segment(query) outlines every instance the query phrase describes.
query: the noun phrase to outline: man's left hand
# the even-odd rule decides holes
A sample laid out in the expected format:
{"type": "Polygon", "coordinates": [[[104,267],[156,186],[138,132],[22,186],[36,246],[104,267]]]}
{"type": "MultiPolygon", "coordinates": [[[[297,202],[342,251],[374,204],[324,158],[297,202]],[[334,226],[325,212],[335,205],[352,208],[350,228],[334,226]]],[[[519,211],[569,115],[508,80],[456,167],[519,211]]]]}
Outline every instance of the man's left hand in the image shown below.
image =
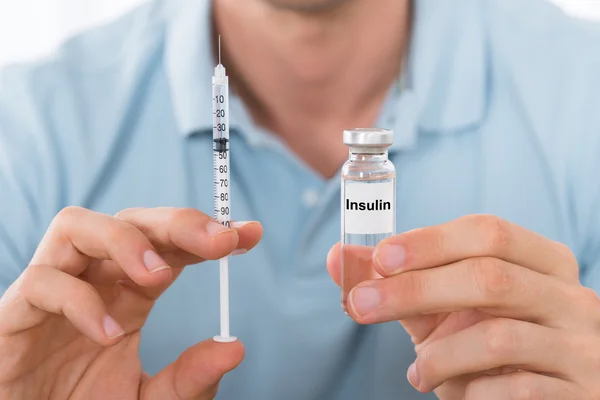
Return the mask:
{"type": "MultiPolygon", "coordinates": [[[[596,293],[580,284],[578,264],[569,248],[497,217],[486,215],[472,215],[441,225],[418,229],[385,239],[373,251],[371,264],[363,267],[374,268],[384,278],[363,282],[352,289],[349,298],[349,315],[359,323],[370,324],[398,320],[411,336],[416,348],[417,358],[407,372],[412,385],[421,392],[434,391],[441,400],[575,399],[584,400],[600,399],[600,300],[596,293]]],[[[336,244],[328,256],[328,269],[333,279],[339,284],[340,250],[336,244]]]]}

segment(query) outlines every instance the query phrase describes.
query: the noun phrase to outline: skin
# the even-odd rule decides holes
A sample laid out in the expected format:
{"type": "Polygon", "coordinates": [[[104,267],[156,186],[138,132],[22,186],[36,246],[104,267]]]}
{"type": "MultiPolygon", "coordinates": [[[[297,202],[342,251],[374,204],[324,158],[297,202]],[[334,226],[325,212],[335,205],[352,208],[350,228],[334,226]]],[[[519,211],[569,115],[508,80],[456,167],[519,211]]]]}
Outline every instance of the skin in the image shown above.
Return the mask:
{"type": "MultiPolygon", "coordinates": [[[[417,358],[407,375],[418,391],[434,391],[442,400],[577,399],[600,399],[600,385],[596,380],[600,367],[600,303],[595,293],[579,284],[577,262],[567,247],[492,216],[468,216],[447,224],[415,230],[385,240],[371,253],[359,255],[368,268],[375,268],[384,279],[361,283],[350,294],[350,316],[363,325],[398,320],[414,339],[417,358]]],[[[226,344],[207,341],[193,346],[153,378],[143,372],[139,357],[140,332],[153,305],[187,265],[220,258],[237,250],[251,250],[261,238],[263,228],[256,222],[220,231],[211,218],[197,210],[165,208],[125,210],[113,217],[78,208],[67,208],[56,217],[24,273],[0,300],[0,399],[24,398],[47,399],[212,399],[223,376],[241,362],[245,351],[240,342],[226,344]]],[[[338,136],[344,127],[373,126],[389,86],[399,74],[410,33],[410,0],[214,0],[215,29],[223,36],[224,59],[235,91],[242,97],[257,123],[278,134],[301,159],[323,177],[332,177],[348,155],[338,136]]],[[[331,250],[327,264],[333,280],[339,282],[339,245],[331,250]]]]}
{"type": "MultiPolygon", "coordinates": [[[[588,400],[600,398],[600,383],[597,378],[600,371],[600,301],[596,293],[580,284],[576,259],[568,248],[511,223],[490,215],[472,215],[441,225],[414,230],[384,240],[366,257],[361,268],[373,268],[384,278],[360,283],[349,294],[350,316],[363,325],[398,320],[411,336],[417,353],[416,362],[408,369],[408,380],[421,392],[434,391],[441,400],[581,399],[588,400]]],[[[339,283],[340,265],[340,248],[337,244],[328,255],[328,269],[333,279],[339,283]]]]}
{"type": "MultiPolygon", "coordinates": [[[[187,349],[175,362],[153,377],[143,373],[139,357],[140,332],[153,305],[186,266],[207,259],[218,259],[236,250],[251,250],[260,240],[263,228],[256,222],[219,232],[212,219],[199,211],[162,208],[157,209],[125,210],[113,217],[78,208],[67,208],[57,216],[25,271],[0,300],[0,399],[104,399],[108,398],[178,400],[214,398],[221,377],[241,362],[245,350],[240,342],[226,344],[207,341],[187,349]]],[[[373,123],[390,84],[398,74],[408,32],[408,0],[379,0],[375,5],[353,0],[214,0],[214,19],[216,28],[223,36],[224,59],[234,88],[243,98],[258,123],[278,133],[298,155],[323,176],[331,176],[343,162],[347,152],[336,133],[349,126],[367,126],[373,123]],[[371,71],[373,61],[380,65],[376,74],[371,71]],[[321,146],[311,145],[319,138],[321,146]]]]}
{"type": "Polygon", "coordinates": [[[268,0],[268,3],[274,7],[283,10],[310,13],[317,13],[332,9],[340,5],[345,2],[353,0],[282,0],[268,0]]]}
{"type": "Polygon", "coordinates": [[[157,299],[174,281],[186,265],[209,259],[218,259],[237,250],[251,250],[263,235],[260,223],[237,224],[235,229],[226,229],[198,210],[166,208],[125,210],[113,217],[78,208],[67,208],[56,217],[26,270],[0,300],[0,399],[130,399],[201,400],[213,398],[223,375],[238,365],[243,360],[244,348],[240,342],[229,343],[203,342],[189,348],[172,364],[153,377],[143,373],[139,357],[140,331],[157,299]]]}
{"type": "Polygon", "coordinates": [[[333,177],[347,157],[347,149],[340,139],[341,132],[348,128],[371,126],[375,123],[390,86],[399,75],[409,39],[411,4],[409,0],[379,0],[375,1],[351,0],[215,0],[214,5],[215,30],[222,35],[223,60],[229,74],[232,87],[241,96],[257,123],[278,135],[309,166],[323,177],[333,177]],[[299,5],[310,6],[313,12],[296,12],[299,5]]]}

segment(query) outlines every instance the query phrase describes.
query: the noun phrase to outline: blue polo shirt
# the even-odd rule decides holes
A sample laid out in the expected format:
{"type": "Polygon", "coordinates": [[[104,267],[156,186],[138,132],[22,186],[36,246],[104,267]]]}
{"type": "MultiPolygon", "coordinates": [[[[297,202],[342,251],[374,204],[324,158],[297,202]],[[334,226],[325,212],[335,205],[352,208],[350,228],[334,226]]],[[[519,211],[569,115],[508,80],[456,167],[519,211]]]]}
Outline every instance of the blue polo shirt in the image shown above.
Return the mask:
{"type": "MultiPolygon", "coordinates": [[[[396,132],[390,156],[397,169],[397,226],[399,231],[445,222],[470,213],[493,213],[570,246],[580,261],[583,283],[600,290],[600,29],[594,25],[569,19],[553,6],[539,0],[416,0],[414,29],[404,91],[392,86],[377,125],[396,132]]],[[[192,207],[212,213],[211,78],[214,64],[210,41],[210,2],[205,0],[154,0],[113,23],[70,39],[53,57],[38,63],[4,69],[0,77],[0,294],[22,273],[53,216],[66,205],[77,205],[110,214],[129,207],[192,207]]],[[[247,355],[242,365],[223,380],[218,399],[307,400],[422,399],[434,397],[416,393],[405,380],[406,369],[415,357],[411,342],[398,323],[358,326],[339,309],[339,290],[326,273],[325,260],[329,248],[339,239],[339,176],[325,180],[300,161],[274,134],[254,125],[241,100],[231,96],[232,214],[236,220],[261,220],[265,238],[251,253],[231,259],[231,329],[246,345],[247,355]]],[[[145,370],[153,374],[175,359],[187,347],[218,333],[218,268],[216,262],[188,268],[156,304],[143,331],[140,353],[145,370]]]]}

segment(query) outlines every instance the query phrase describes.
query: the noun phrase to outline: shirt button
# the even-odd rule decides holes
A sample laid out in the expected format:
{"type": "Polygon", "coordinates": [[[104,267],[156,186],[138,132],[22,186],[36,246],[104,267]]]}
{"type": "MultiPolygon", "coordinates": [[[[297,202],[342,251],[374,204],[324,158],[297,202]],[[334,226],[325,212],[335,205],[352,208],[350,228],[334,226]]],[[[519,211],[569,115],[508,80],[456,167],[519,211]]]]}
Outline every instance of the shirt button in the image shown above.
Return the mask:
{"type": "Polygon", "coordinates": [[[313,207],[314,206],[318,203],[319,199],[319,195],[316,190],[312,189],[308,189],[303,192],[302,200],[305,206],[309,207],[313,207]]]}

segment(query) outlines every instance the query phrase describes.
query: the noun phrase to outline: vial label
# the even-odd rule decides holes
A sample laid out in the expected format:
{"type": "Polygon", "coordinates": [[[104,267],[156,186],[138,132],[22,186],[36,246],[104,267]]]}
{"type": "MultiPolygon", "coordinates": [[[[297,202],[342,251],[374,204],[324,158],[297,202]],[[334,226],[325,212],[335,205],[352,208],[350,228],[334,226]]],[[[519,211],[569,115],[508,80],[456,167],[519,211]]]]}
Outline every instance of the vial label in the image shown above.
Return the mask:
{"type": "Polygon", "coordinates": [[[394,196],[395,186],[393,180],[381,182],[368,183],[363,181],[350,181],[346,181],[345,196],[343,205],[344,209],[344,230],[346,234],[373,234],[390,233],[394,231],[394,196]]]}

